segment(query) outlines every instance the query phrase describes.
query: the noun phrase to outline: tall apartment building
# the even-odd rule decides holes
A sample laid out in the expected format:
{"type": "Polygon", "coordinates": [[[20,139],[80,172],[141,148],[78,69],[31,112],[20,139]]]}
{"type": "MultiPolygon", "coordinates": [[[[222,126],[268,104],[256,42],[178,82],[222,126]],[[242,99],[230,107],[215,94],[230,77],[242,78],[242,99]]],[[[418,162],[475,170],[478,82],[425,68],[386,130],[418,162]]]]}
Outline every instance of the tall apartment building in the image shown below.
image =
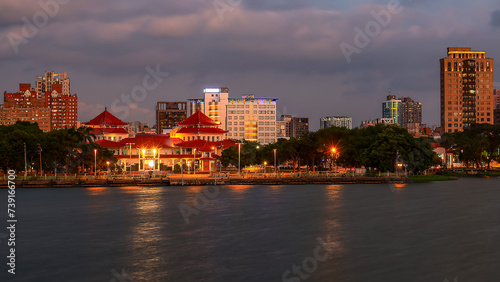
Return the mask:
{"type": "Polygon", "coordinates": [[[229,92],[228,88],[206,88],[204,91],[204,99],[189,99],[189,111],[190,115],[194,114],[198,110],[220,124],[220,128],[228,131],[227,136],[232,139],[244,140],[256,142],[263,144],[273,143],[277,141],[276,134],[276,105],[277,99],[273,98],[257,98],[253,95],[246,95],[239,98],[229,98],[229,92]]]}
{"type": "Polygon", "coordinates": [[[36,91],[38,95],[45,95],[46,92],[52,92],[52,84],[61,84],[61,90],[63,95],[70,95],[70,80],[68,77],[66,72],[59,74],[57,74],[52,71],[45,71],[44,76],[38,76],[36,84],[36,91]]]}
{"type": "Polygon", "coordinates": [[[440,95],[441,105],[441,126],[445,132],[455,132],[470,128],[472,124],[479,123],[485,123],[494,124],[493,112],[494,108],[493,91],[493,59],[486,57],[485,51],[472,51],[471,48],[463,48],[451,47],[447,49],[447,57],[440,59],[440,79],[441,91],[440,95]]]}
{"type": "Polygon", "coordinates": [[[387,95],[387,100],[382,103],[382,118],[391,118],[393,119],[395,124],[401,125],[402,124],[401,117],[401,100],[397,99],[394,95],[390,95],[390,92],[388,96],[387,95]]]}
{"type": "Polygon", "coordinates": [[[157,124],[156,133],[161,135],[165,129],[172,129],[180,122],[187,118],[187,102],[157,102],[156,111],[156,126],[157,124]]]}
{"type": "Polygon", "coordinates": [[[401,126],[407,129],[411,134],[415,134],[419,132],[422,125],[422,104],[413,100],[412,98],[408,97],[403,97],[405,98],[400,98],[401,102],[401,126]]]}
{"type": "Polygon", "coordinates": [[[20,84],[19,92],[15,93],[10,93],[4,92],[4,105],[1,111],[1,124],[6,125],[11,125],[16,123],[16,121],[26,121],[34,123],[38,123],[39,128],[45,132],[50,131],[51,129],[51,110],[46,104],[45,95],[37,95],[34,89],[31,89],[31,84],[20,84]]]}
{"type": "MultiPolygon", "coordinates": [[[[309,122],[308,118],[294,117],[291,115],[282,115],[280,120],[280,124],[284,125],[285,130],[284,134],[285,136],[283,137],[292,137],[297,138],[302,136],[309,131],[309,122]]],[[[278,131],[277,134],[279,133],[278,131]]]]}
{"type": "Polygon", "coordinates": [[[203,90],[204,98],[202,99],[188,99],[189,103],[189,116],[193,115],[195,112],[200,111],[209,117],[213,120],[220,123],[220,128],[226,129],[226,107],[229,101],[229,88],[206,88],[203,90]]]}
{"type": "Polygon", "coordinates": [[[52,91],[45,94],[46,106],[51,109],[51,130],[59,129],[63,129],[67,128],[76,127],[77,121],[77,94],[63,94],[63,85],[55,83],[56,84],[52,84],[52,91]]]}
{"type": "Polygon", "coordinates": [[[496,109],[500,109],[500,90],[498,89],[494,89],[493,96],[494,94],[494,104],[496,109]]]}
{"type": "Polygon", "coordinates": [[[341,116],[330,116],[328,117],[324,117],[320,119],[320,129],[325,129],[333,126],[338,127],[344,127],[348,129],[352,129],[352,119],[351,117],[341,116]]]}

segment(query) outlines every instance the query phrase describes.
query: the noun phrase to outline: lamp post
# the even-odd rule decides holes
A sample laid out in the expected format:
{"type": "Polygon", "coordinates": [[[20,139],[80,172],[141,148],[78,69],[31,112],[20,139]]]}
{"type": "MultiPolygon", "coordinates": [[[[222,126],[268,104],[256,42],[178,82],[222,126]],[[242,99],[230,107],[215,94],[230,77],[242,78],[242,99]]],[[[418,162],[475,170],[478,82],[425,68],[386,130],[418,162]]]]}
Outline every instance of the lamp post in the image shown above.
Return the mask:
{"type": "Polygon", "coordinates": [[[266,167],[267,163],[268,162],[264,161],[264,177],[266,173],[266,167]]]}
{"type": "Polygon", "coordinates": [[[156,157],[156,151],[157,153],[156,149],[153,149],[153,159],[157,158],[156,157]]]}
{"type": "Polygon", "coordinates": [[[131,145],[135,143],[126,143],[126,145],[129,145],[129,159],[130,171],[130,175],[131,173],[131,145]]]}
{"type": "Polygon", "coordinates": [[[240,162],[241,155],[240,157],[241,153],[241,146],[240,148],[241,143],[238,143],[238,176],[241,172],[241,167],[240,169],[241,161],[240,162]]]}
{"type": "Polygon", "coordinates": [[[111,162],[108,161],[106,162],[107,166],[107,172],[109,178],[109,163],[111,162]]]}
{"type": "Polygon", "coordinates": [[[39,151],[40,159],[40,177],[42,177],[42,172],[43,174],[42,169],[42,160],[41,156],[42,150],[41,146],[38,142],[39,151]]]}
{"type": "Polygon", "coordinates": [[[24,175],[25,180],[27,176],[27,164],[26,149],[26,143],[24,143],[24,160],[25,164],[24,175]]]}
{"type": "Polygon", "coordinates": [[[211,175],[211,164],[212,162],[211,157],[212,159],[211,152],[213,152],[211,151],[215,151],[215,147],[211,147],[211,149],[209,157],[210,157],[209,164],[209,175],[211,175]]]}
{"type": "MultiPolygon", "coordinates": [[[[334,155],[336,152],[336,148],[332,148],[331,151],[331,159],[332,163],[331,167],[333,171],[333,161],[334,155]]],[[[335,166],[335,172],[336,174],[337,168],[337,167],[335,166]]],[[[336,165],[336,161],[335,160],[335,164],[336,165]]]]}
{"type": "Polygon", "coordinates": [[[274,168],[276,176],[277,178],[277,170],[276,161],[276,157],[277,149],[275,149],[277,148],[273,149],[274,155],[274,168]]]}
{"type": "Polygon", "coordinates": [[[94,178],[96,178],[96,159],[97,149],[94,149],[95,162],[94,167],[94,178]]]}
{"type": "Polygon", "coordinates": [[[146,153],[145,149],[142,149],[143,158],[142,156],[143,160],[143,170],[145,170],[145,151],[146,153]]]}
{"type": "Polygon", "coordinates": [[[196,148],[194,148],[193,161],[193,174],[195,174],[195,164],[196,152],[196,148]]]}

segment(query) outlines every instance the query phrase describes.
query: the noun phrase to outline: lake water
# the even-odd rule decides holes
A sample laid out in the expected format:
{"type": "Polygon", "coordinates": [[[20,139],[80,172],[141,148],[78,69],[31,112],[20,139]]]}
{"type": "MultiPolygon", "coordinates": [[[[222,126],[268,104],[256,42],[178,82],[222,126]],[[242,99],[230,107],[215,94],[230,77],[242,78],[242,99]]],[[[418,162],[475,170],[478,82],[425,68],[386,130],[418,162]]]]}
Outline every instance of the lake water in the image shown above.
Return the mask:
{"type": "MultiPolygon", "coordinates": [[[[3,260],[0,281],[286,281],[460,281],[500,281],[500,178],[482,179],[466,178],[455,181],[398,186],[379,184],[371,185],[240,186],[194,187],[161,187],[17,189],[16,276],[6,273],[7,238],[1,238],[0,250],[3,260]]],[[[5,233],[7,189],[2,189],[0,201],[1,233],[5,233]]]]}

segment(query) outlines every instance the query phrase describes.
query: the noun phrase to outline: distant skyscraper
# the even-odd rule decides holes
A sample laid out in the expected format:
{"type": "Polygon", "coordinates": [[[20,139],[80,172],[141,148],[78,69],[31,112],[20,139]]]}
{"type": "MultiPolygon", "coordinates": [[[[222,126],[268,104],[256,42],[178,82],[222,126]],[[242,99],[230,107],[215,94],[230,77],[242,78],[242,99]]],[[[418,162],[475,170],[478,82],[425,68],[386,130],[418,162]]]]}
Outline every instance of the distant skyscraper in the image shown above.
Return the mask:
{"type": "Polygon", "coordinates": [[[496,109],[500,109],[500,90],[498,89],[494,89],[494,102],[495,100],[494,104],[496,109]]]}
{"type": "Polygon", "coordinates": [[[172,129],[176,126],[178,122],[184,121],[187,117],[187,102],[157,102],[156,111],[156,126],[157,124],[156,133],[161,135],[164,129],[172,129]]]}
{"type": "Polygon", "coordinates": [[[309,122],[308,118],[296,117],[291,116],[293,115],[282,115],[280,121],[284,124],[285,130],[285,137],[293,137],[297,138],[302,136],[309,131],[309,122]]]}
{"type": "Polygon", "coordinates": [[[396,99],[395,95],[390,95],[390,92],[387,97],[387,101],[382,102],[382,118],[391,118],[393,119],[395,124],[401,125],[402,124],[401,115],[401,100],[396,99]]]}
{"type": "Polygon", "coordinates": [[[451,47],[447,49],[447,57],[440,59],[441,93],[440,92],[441,108],[441,126],[444,132],[454,132],[469,128],[472,124],[479,123],[494,123],[493,111],[494,107],[493,92],[493,58],[486,58],[485,51],[471,51],[471,48],[461,48],[451,47]]]}
{"type": "Polygon", "coordinates": [[[351,117],[341,116],[330,116],[328,117],[324,117],[320,119],[320,129],[324,129],[332,126],[339,127],[344,127],[348,129],[352,129],[352,119],[351,117]]]}
{"type": "Polygon", "coordinates": [[[51,115],[50,117],[51,121],[51,130],[58,129],[62,129],[67,128],[76,127],[77,121],[77,94],[63,94],[63,84],[54,83],[51,87],[52,90],[45,93],[46,107],[48,107],[52,110],[50,111],[51,115]]]}
{"type": "Polygon", "coordinates": [[[422,125],[422,105],[420,102],[416,102],[409,97],[400,98],[401,102],[401,126],[402,126],[409,130],[410,133],[414,134],[420,131],[421,123],[422,125]]]}
{"type": "Polygon", "coordinates": [[[37,78],[36,91],[38,95],[45,95],[46,92],[52,92],[52,84],[61,84],[61,88],[62,92],[61,94],[66,95],[70,95],[70,80],[67,76],[66,71],[65,73],[57,74],[52,71],[46,71],[44,76],[38,76],[37,78]]]}
{"type": "Polygon", "coordinates": [[[204,88],[204,99],[188,99],[189,103],[189,111],[190,115],[194,114],[198,109],[213,120],[220,123],[220,128],[227,130],[227,138],[244,140],[266,144],[276,142],[276,98],[257,98],[251,94],[242,96],[241,98],[229,98],[229,92],[228,88],[204,88]]]}

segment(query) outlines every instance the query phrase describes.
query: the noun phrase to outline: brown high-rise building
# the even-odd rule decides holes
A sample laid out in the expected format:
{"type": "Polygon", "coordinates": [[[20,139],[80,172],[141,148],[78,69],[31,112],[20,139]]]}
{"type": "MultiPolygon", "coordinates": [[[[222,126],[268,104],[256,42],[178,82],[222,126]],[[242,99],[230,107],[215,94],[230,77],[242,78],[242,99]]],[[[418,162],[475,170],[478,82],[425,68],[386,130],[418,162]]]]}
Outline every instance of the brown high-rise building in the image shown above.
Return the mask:
{"type": "Polygon", "coordinates": [[[52,92],[52,84],[60,84],[60,89],[59,93],[66,96],[70,96],[70,80],[68,77],[66,71],[65,73],[57,74],[52,71],[45,71],[44,76],[37,76],[36,91],[38,95],[45,95],[46,92],[52,92]]]}
{"type": "Polygon", "coordinates": [[[157,126],[156,130],[157,134],[162,134],[164,129],[172,129],[176,126],[178,122],[184,121],[187,117],[187,102],[157,102],[156,113],[156,121],[157,126]]]}
{"type": "Polygon", "coordinates": [[[408,97],[403,97],[405,98],[400,98],[401,102],[401,126],[402,126],[408,129],[410,133],[415,133],[419,132],[422,122],[422,104],[413,100],[412,98],[408,97]]]}
{"type": "Polygon", "coordinates": [[[493,89],[493,59],[486,57],[485,51],[471,51],[471,48],[462,48],[448,47],[447,57],[440,60],[441,92],[440,96],[441,104],[441,126],[445,133],[460,131],[470,128],[472,124],[479,123],[485,123],[494,124],[494,119],[493,112],[494,108],[493,89]]]}

